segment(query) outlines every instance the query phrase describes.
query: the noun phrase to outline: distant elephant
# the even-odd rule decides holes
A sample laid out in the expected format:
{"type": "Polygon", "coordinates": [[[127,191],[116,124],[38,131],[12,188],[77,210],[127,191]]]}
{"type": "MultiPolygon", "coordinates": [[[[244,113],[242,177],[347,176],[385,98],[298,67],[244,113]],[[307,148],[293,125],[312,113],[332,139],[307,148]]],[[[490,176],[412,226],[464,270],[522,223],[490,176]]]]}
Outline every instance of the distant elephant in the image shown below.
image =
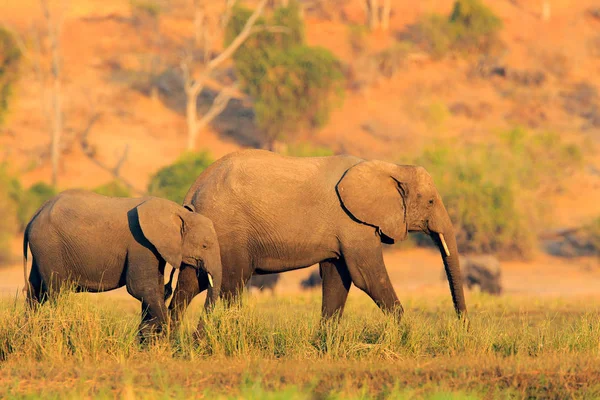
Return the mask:
{"type": "Polygon", "coordinates": [[[276,293],[275,292],[275,288],[280,278],[280,274],[270,274],[266,275],[254,275],[247,281],[246,286],[249,288],[254,287],[258,288],[261,292],[265,290],[271,290],[272,294],[276,293]]]}
{"type": "Polygon", "coordinates": [[[499,260],[494,255],[470,255],[465,257],[461,257],[461,263],[463,267],[466,286],[470,289],[477,287],[483,292],[489,293],[495,295],[499,295],[502,293],[501,274],[501,269],[499,260]]]}
{"type": "Polygon", "coordinates": [[[160,331],[167,320],[167,311],[164,299],[164,273],[166,261],[175,269],[187,270],[194,277],[199,269],[208,278],[209,294],[206,298],[214,302],[219,296],[222,276],[219,244],[212,222],[207,218],[196,212],[192,205],[181,206],[169,200],[152,197],[134,198],[112,198],[82,190],[67,190],[49,200],[36,212],[25,229],[23,245],[24,257],[24,271],[28,304],[31,307],[43,303],[65,284],[72,284],[76,291],[103,292],[126,286],[129,294],[141,301],[143,318],[140,332],[143,338],[148,333],[160,331]],[[28,243],[32,254],[31,273],[27,277],[27,255],[28,243]]]}
{"type": "MultiPolygon", "coordinates": [[[[459,259],[452,223],[431,177],[422,166],[401,165],[375,160],[365,160],[351,156],[309,157],[305,158],[284,156],[263,150],[243,150],[226,155],[211,165],[199,176],[186,195],[183,203],[195,205],[196,210],[212,220],[219,240],[223,268],[222,299],[234,300],[253,273],[272,273],[304,268],[319,262],[323,283],[322,318],[342,315],[351,283],[367,293],[382,310],[393,313],[399,320],[403,310],[388,276],[382,253],[382,243],[392,243],[406,239],[409,231],[420,231],[428,233],[440,250],[449,282],[455,310],[460,316],[466,313],[459,259]]],[[[179,318],[193,297],[208,287],[206,275],[183,270],[170,306],[175,321],[179,318]]]]}
{"type": "Polygon", "coordinates": [[[302,288],[306,290],[314,288],[319,287],[322,285],[322,279],[319,271],[313,271],[309,276],[309,277],[303,280],[302,280],[300,284],[302,288]]]}

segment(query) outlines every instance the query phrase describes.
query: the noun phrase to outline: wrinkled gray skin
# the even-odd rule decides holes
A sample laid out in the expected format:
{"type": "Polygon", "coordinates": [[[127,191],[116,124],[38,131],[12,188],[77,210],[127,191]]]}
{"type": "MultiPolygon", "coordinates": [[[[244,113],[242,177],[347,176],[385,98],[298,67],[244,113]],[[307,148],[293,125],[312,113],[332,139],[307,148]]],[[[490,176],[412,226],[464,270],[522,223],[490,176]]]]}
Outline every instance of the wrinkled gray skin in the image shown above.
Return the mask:
{"type": "MultiPolygon", "coordinates": [[[[222,298],[234,299],[253,273],[263,274],[298,269],[319,263],[323,284],[322,316],[326,318],[342,314],[351,283],[367,293],[381,309],[401,317],[403,309],[389,279],[382,255],[382,244],[406,239],[409,230],[428,233],[440,249],[445,266],[456,312],[460,315],[466,312],[456,241],[450,219],[430,175],[422,167],[397,165],[380,161],[369,161],[350,156],[339,156],[308,158],[285,157],[265,150],[243,150],[228,155],[215,162],[201,174],[186,195],[184,202],[194,204],[196,210],[212,220],[219,239],[223,269],[222,298]],[[444,236],[448,251],[447,255],[439,234],[444,236]]],[[[173,318],[178,319],[194,296],[207,288],[206,276],[200,273],[197,277],[189,271],[181,271],[178,284],[170,308],[174,310],[173,318]]]]}
{"type": "Polygon", "coordinates": [[[134,198],[112,198],[81,190],[68,190],[52,198],[39,209],[26,227],[23,246],[24,254],[24,269],[28,303],[30,307],[43,303],[65,283],[74,285],[76,291],[98,292],[111,290],[124,286],[131,295],[142,302],[142,339],[149,333],[161,331],[167,319],[167,312],[164,300],[164,272],[166,261],[174,268],[181,268],[194,276],[199,268],[205,278],[209,272],[215,282],[207,297],[213,301],[219,296],[221,281],[221,266],[219,246],[212,222],[203,215],[193,212],[193,206],[183,207],[171,201],[154,197],[134,198]],[[28,243],[32,254],[31,272],[27,277],[27,249],[28,243]]]}

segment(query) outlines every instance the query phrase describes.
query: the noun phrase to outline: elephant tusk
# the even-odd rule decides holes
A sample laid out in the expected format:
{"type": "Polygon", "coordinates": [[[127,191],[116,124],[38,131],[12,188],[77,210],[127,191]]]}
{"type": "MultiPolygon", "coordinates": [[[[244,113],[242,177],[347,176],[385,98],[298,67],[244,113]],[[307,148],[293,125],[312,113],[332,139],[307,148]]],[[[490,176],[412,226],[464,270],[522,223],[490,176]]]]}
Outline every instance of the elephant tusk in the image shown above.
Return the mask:
{"type": "Polygon", "coordinates": [[[450,257],[450,253],[447,245],[443,235],[442,233],[439,233],[439,237],[443,246],[445,253],[447,257],[450,257]]]}
{"type": "Polygon", "coordinates": [[[213,287],[214,286],[212,277],[210,273],[207,273],[208,277],[208,279],[210,287],[213,287]]]}

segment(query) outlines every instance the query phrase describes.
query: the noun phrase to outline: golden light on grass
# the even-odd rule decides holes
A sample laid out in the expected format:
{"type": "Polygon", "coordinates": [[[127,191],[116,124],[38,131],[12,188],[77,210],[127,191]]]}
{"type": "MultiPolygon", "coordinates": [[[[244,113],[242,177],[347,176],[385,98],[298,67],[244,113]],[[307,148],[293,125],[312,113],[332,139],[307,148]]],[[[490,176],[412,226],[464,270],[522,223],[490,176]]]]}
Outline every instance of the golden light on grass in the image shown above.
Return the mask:
{"type": "Polygon", "coordinates": [[[262,296],[245,297],[241,305],[225,310],[218,305],[213,316],[206,319],[206,336],[197,344],[192,338],[192,328],[202,313],[202,307],[194,302],[181,329],[169,340],[161,340],[146,347],[139,346],[137,339],[138,314],[121,305],[123,299],[65,293],[54,303],[43,306],[34,314],[26,315],[21,299],[0,301],[0,397],[32,395],[51,397],[78,397],[159,398],[166,393],[175,397],[222,395],[261,398],[275,390],[286,398],[311,398],[316,394],[332,393],[357,395],[360,387],[366,397],[395,393],[406,398],[441,392],[458,392],[495,397],[514,394],[518,397],[539,393],[550,393],[554,396],[600,393],[600,320],[597,313],[600,300],[572,299],[567,300],[504,296],[499,298],[475,294],[469,298],[471,324],[468,329],[457,321],[447,296],[411,297],[405,300],[407,313],[399,325],[379,311],[365,295],[353,295],[339,324],[319,324],[320,297],[317,293],[278,297],[262,296]]]}

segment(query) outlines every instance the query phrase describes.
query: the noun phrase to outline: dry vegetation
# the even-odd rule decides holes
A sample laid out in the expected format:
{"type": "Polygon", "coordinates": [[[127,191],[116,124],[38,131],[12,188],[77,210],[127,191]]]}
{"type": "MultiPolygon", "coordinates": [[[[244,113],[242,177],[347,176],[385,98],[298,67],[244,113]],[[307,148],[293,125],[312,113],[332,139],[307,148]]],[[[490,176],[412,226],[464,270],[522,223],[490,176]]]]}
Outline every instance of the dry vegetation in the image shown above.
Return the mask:
{"type": "Polygon", "coordinates": [[[186,398],[193,396],[236,398],[444,398],[454,392],[454,398],[564,397],[595,398],[600,395],[600,361],[598,303],[581,300],[532,300],[528,298],[471,295],[470,325],[466,327],[454,317],[448,297],[410,297],[405,302],[407,317],[398,325],[378,311],[366,296],[351,296],[346,313],[339,325],[320,326],[318,316],[320,296],[315,294],[281,297],[274,301],[268,296],[246,297],[241,305],[228,310],[218,308],[214,317],[207,319],[207,336],[198,343],[193,342],[190,332],[195,320],[202,315],[198,301],[188,314],[184,326],[168,340],[161,340],[142,349],[136,339],[138,313],[132,302],[105,296],[66,293],[54,304],[49,304],[34,315],[25,315],[22,299],[3,299],[0,305],[0,397],[16,398],[32,396],[46,398],[117,397],[128,398],[186,398]]]}

